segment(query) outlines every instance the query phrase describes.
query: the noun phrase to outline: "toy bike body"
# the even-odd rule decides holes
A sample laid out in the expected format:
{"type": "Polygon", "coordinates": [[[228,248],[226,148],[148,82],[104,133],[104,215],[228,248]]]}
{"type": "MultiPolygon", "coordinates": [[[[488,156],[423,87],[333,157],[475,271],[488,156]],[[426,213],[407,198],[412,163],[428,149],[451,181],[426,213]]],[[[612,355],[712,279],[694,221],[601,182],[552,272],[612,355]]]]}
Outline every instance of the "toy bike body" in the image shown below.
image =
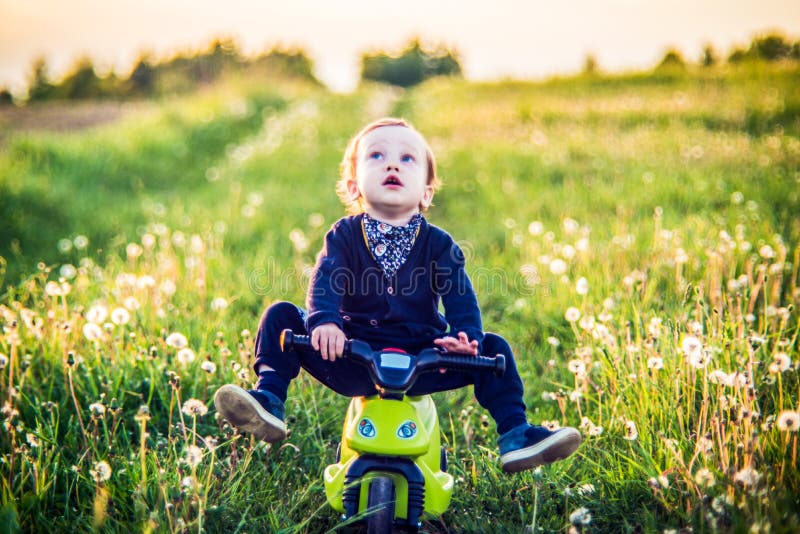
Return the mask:
{"type": "MultiPolygon", "coordinates": [[[[446,454],[440,443],[440,432],[436,408],[430,395],[414,396],[405,395],[420,374],[444,369],[493,372],[501,376],[505,369],[505,356],[487,357],[446,353],[437,348],[426,349],[415,355],[396,349],[374,350],[364,341],[348,340],[345,347],[344,356],[366,367],[376,388],[376,395],[352,398],[345,420],[337,461],[324,470],[324,482],[327,500],[333,508],[343,513],[343,518],[366,522],[368,533],[390,532],[394,528],[417,531],[423,514],[440,515],[448,508],[453,490],[453,477],[446,472],[446,454]]],[[[281,337],[284,350],[314,351],[307,336],[297,336],[286,330],[281,337]]]]}

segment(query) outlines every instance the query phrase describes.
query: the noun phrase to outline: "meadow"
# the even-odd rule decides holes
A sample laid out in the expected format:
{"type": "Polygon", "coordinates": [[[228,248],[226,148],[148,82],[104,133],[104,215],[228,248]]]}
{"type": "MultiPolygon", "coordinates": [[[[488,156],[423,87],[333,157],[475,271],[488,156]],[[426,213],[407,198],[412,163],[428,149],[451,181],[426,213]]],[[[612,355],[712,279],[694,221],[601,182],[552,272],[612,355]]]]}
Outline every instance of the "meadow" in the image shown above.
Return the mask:
{"type": "Polygon", "coordinates": [[[287,403],[288,440],[270,447],[238,434],[216,416],[211,398],[220,384],[252,385],[252,343],[262,310],[278,299],[302,303],[310,269],[327,228],[345,213],[334,192],[339,160],[349,137],[365,122],[384,115],[405,116],[431,141],[444,182],[427,217],[461,243],[482,309],[485,329],[503,334],[515,350],[532,423],[580,428],[585,442],[570,459],[512,477],[500,471],[494,425],[467,389],[435,395],[456,488],[449,512],[422,525],[427,532],[794,532],[800,522],[798,305],[800,301],[800,70],[785,67],[747,66],[687,74],[586,76],[537,82],[474,83],[440,78],[403,92],[372,84],[344,96],[299,83],[233,79],[190,95],[138,103],[121,120],[97,128],[67,133],[8,133],[0,150],[0,403],[0,532],[336,532],[339,518],[325,503],[321,472],[334,458],[347,402],[302,373],[291,386],[287,403]]]}

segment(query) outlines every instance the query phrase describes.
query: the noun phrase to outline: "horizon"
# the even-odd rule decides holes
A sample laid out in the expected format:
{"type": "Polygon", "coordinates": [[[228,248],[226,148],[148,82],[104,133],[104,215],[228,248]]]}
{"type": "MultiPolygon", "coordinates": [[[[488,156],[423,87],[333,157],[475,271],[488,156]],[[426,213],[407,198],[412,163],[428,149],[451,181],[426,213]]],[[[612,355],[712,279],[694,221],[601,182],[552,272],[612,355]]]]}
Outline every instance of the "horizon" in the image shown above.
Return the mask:
{"type": "Polygon", "coordinates": [[[26,93],[33,60],[44,57],[52,80],[59,80],[80,58],[89,56],[100,76],[113,72],[126,77],[139,55],[149,51],[159,62],[178,53],[201,50],[217,38],[232,38],[245,56],[282,46],[302,49],[314,63],[314,75],[333,91],[350,91],[358,84],[360,54],[377,50],[398,51],[415,37],[428,46],[442,45],[458,53],[465,78],[478,81],[509,78],[534,79],[579,73],[587,56],[595,57],[599,70],[611,73],[653,68],[669,48],[679,51],[688,62],[695,62],[708,44],[723,58],[734,48],[748,46],[754,37],[775,31],[797,41],[800,28],[800,3],[783,0],[745,0],[732,6],[721,0],[688,1],[607,0],[600,5],[587,0],[575,0],[556,6],[518,0],[500,0],[491,11],[480,3],[443,0],[427,7],[422,0],[410,0],[403,4],[358,0],[343,0],[334,6],[309,0],[299,0],[292,5],[266,5],[245,0],[233,0],[224,7],[208,0],[190,3],[182,0],[163,5],[155,0],[122,0],[111,6],[96,0],[77,0],[66,7],[55,0],[36,0],[23,5],[9,0],[0,0],[0,8],[6,15],[0,23],[0,87],[5,86],[17,95],[26,93]]]}

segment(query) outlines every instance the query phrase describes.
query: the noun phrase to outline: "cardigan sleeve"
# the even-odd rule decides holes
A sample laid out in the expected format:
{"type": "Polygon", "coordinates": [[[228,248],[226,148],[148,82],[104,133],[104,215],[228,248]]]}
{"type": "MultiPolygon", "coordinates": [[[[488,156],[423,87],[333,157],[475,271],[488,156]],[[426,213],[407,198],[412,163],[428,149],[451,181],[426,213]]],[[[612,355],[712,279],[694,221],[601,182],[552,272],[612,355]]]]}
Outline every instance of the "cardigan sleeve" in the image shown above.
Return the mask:
{"type": "Polygon", "coordinates": [[[458,332],[462,331],[466,333],[469,339],[478,341],[480,354],[482,342],[484,336],[479,305],[471,282],[466,272],[464,255],[459,246],[449,238],[448,242],[436,259],[436,286],[443,303],[445,312],[445,317],[450,329],[449,335],[455,336],[458,332]]]}
{"type": "Polygon", "coordinates": [[[347,240],[345,226],[341,221],[332,227],[325,237],[325,243],[317,258],[308,289],[306,303],[308,310],[306,321],[306,327],[309,333],[318,326],[325,323],[333,323],[342,328],[343,323],[340,311],[343,297],[349,286],[349,281],[352,277],[352,271],[347,260],[346,247],[347,240]]]}

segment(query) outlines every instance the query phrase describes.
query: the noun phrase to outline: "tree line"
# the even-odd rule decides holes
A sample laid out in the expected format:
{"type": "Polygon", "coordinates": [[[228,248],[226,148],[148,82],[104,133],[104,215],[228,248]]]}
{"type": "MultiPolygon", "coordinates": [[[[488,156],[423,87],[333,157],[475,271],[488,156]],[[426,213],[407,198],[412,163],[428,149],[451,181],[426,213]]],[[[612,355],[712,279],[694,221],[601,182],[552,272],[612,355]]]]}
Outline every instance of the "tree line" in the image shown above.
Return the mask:
{"type": "MultiPolygon", "coordinates": [[[[199,85],[211,83],[227,73],[262,73],[271,76],[300,78],[317,85],[322,85],[313,74],[314,63],[303,49],[277,47],[253,57],[246,57],[232,39],[215,39],[204,49],[196,53],[180,54],[158,62],[148,54],[141,54],[128,76],[122,78],[113,72],[103,77],[98,75],[90,57],[81,58],[59,82],[50,78],[46,59],[41,57],[34,60],[29,79],[27,102],[108,98],[143,98],[191,90],[199,85]]],[[[361,81],[376,81],[402,87],[410,87],[434,76],[463,76],[458,52],[443,46],[427,48],[417,39],[413,39],[399,53],[369,52],[361,54],[361,81]]],[[[779,32],[755,36],[748,47],[736,47],[723,57],[709,44],[704,49],[696,63],[709,68],[720,63],[737,64],[757,61],[776,62],[781,61],[800,62],[800,41],[792,42],[779,32]]],[[[677,49],[668,49],[656,67],[655,71],[685,69],[691,64],[677,49]]],[[[584,74],[595,74],[600,70],[594,55],[587,55],[584,65],[584,74]]],[[[11,94],[6,88],[0,88],[0,105],[14,102],[11,94]]]]}

